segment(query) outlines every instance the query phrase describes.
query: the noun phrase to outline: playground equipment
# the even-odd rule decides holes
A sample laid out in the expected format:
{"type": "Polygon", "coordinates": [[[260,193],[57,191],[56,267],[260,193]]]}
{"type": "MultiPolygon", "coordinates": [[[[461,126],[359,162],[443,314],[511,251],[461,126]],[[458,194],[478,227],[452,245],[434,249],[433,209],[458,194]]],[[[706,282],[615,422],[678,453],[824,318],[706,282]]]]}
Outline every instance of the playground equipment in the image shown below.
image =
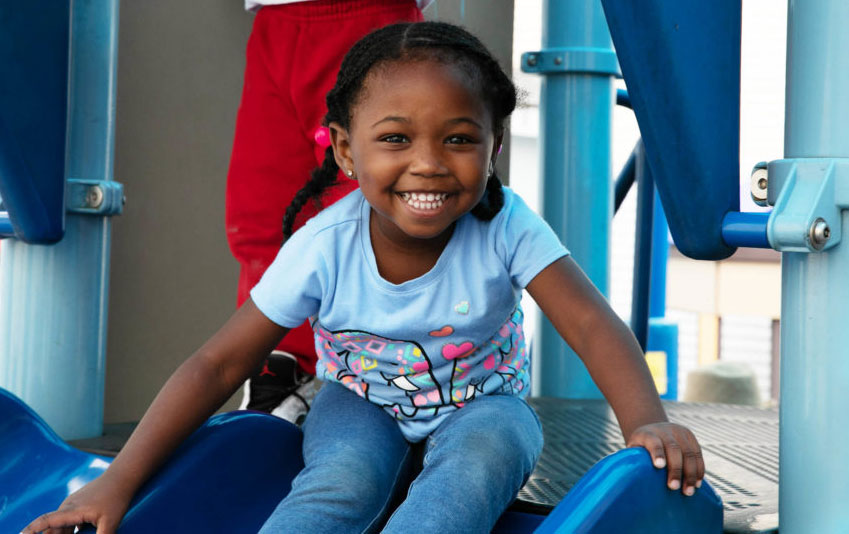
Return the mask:
{"type": "MultiPolygon", "coordinates": [[[[300,454],[301,433],[293,424],[264,414],[242,412],[218,415],[212,418],[183,444],[166,466],[138,492],[119,530],[122,534],[162,532],[256,532],[279,501],[288,493],[292,479],[303,466],[300,454]]],[[[0,499],[5,505],[0,511],[0,532],[17,532],[36,517],[57,507],[71,493],[102,473],[111,462],[111,458],[84,453],[66,444],[32,410],[7,392],[0,390],[0,433],[5,439],[0,448],[0,456],[6,460],[0,467],[0,499]]]]}
{"type": "Polygon", "coordinates": [[[109,216],[120,213],[124,202],[121,185],[112,181],[118,1],[30,3],[0,5],[0,19],[5,27],[0,33],[0,63],[4,70],[0,87],[0,193],[4,207],[0,212],[0,237],[16,237],[3,240],[0,271],[0,386],[18,394],[66,439],[89,437],[102,434],[110,238],[109,216]]]}
{"type": "MultiPolygon", "coordinates": [[[[719,259],[732,254],[736,246],[770,246],[783,252],[782,325],[781,482],[774,461],[775,413],[753,410],[709,414],[697,406],[667,404],[670,413],[696,428],[736,424],[735,442],[707,440],[709,478],[726,498],[725,529],[737,532],[773,532],[779,522],[771,501],[780,482],[781,532],[836,532],[845,526],[848,468],[840,459],[848,437],[847,393],[849,332],[841,323],[849,297],[846,250],[840,241],[847,224],[846,171],[849,139],[842,131],[849,122],[849,104],[840,94],[849,81],[849,35],[838,26],[849,17],[849,4],[841,0],[815,0],[789,4],[787,98],[785,159],[767,164],[767,201],[776,207],[770,215],[740,214],[737,202],[739,119],[740,0],[702,1],[548,0],[543,50],[524,56],[525,69],[546,73],[543,92],[543,127],[546,216],[602,291],[607,289],[607,242],[611,207],[609,141],[610,108],[614,102],[613,79],[621,69],[642,134],[647,161],[679,250],[697,259],[719,259]]],[[[9,386],[55,426],[84,428],[83,435],[98,434],[102,419],[102,363],[109,232],[106,216],[120,211],[120,196],[110,184],[113,76],[89,87],[86,76],[113,72],[117,1],[73,2],[73,10],[46,15],[34,7],[0,8],[6,20],[45,21],[38,34],[48,48],[70,42],[70,72],[60,60],[63,54],[45,55],[42,102],[51,119],[31,127],[30,134],[12,133],[28,100],[3,85],[0,102],[0,190],[8,215],[0,215],[0,231],[23,240],[53,242],[61,237],[61,222],[42,213],[78,213],[104,206],[97,215],[69,215],[65,222],[65,238],[50,248],[6,240],[0,262],[0,386],[9,386]],[[55,352],[39,344],[51,338],[32,332],[30,324],[71,342],[66,369],[52,371],[60,380],[69,375],[84,381],[77,399],[62,398],[63,415],[43,402],[55,388],[36,376],[55,352]],[[68,141],[49,136],[36,157],[30,153],[32,135],[50,123],[64,133],[62,74],[70,79],[68,141]],[[65,200],[48,199],[39,185],[25,195],[9,187],[19,177],[58,176],[65,200]],[[78,54],[88,27],[110,53],[104,67],[85,68],[78,54]],[[32,217],[22,217],[21,198],[42,198],[32,217]],[[48,221],[42,234],[30,232],[31,221],[48,221]],[[23,280],[15,273],[37,267],[40,273],[23,280]],[[62,31],[61,17],[72,20],[70,33],[62,31]],[[93,123],[103,128],[98,135],[84,129],[93,123]],[[78,114],[90,109],[97,120],[78,114]],[[77,139],[96,139],[91,146],[77,139]]],[[[550,489],[554,503],[567,496],[543,524],[531,517],[525,527],[558,532],[588,510],[604,510],[596,501],[612,462],[642,479],[640,459],[627,450],[591,472],[590,482],[550,489]]],[[[537,345],[537,371],[545,376],[542,394],[578,399],[598,397],[579,363],[545,327],[537,345]]],[[[546,428],[556,428],[555,419],[579,413],[579,420],[604,421],[603,415],[579,401],[534,400],[546,428]]],[[[714,531],[717,505],[705,485],[695,500],[682,500],[680,506],[703,506],[705,524],[714,531]]],[[[562,454],[544,457],[527,490],[545,486],[547,467],[564,464],[562,454]]],[[[18,444],[5,443],[2,465],[20,466],[25,460],[18,444]]],[[[681,510],[668,496],[641,489],[631,492],[663,503],[663,509],[681,510]]],[[[608,453],[603,435],[588,442],[591,463],[608,453]]],[[[14,50],[15,37],[0,32],[0,50],[14,50]]],[[[19,495],[1,495],[5,510],[13,510],[19,495]]],[[[521,524],[525,516],[507,515],[500,526],[521,524]]],[[[214,424],[201,430],[211,439],[220,428],[214,424]]],[[[615,515],[632,519],[627,513],[609,510],[599,521],[615,515]]],[[[241,425],[242,416],[231,416],[231,425],[241,425]]],[[[187,462],[200,453],[187,449],[187,462]]],[[[634,524],[618,530],[635,532],[634,524]]],[[[656,528],[664,519],[652,516],[656,528]]]]}
{"type": "MultiPolygon", "coordinates": [[[[121,525],[120,534],[187,532],[256,532],[269,514],[290,489],[291,481],[303,466],[301,455],[301,433],[294,425],[270,415],[248,412],[234,412],[215,416],[186,440],[162,469],[138,491],[121,525]]],[[[628,448],[604,459],[588,472],[549,517],[510,509],[493,529],[494,534],[577,532],[600,534],[611,532],[653,533],[710,534],[721,528],[722,513],[718,498],[707,481],[693,498],[665,489],[665,471],[654,468],[646,451],[628,448]]],[[[42,513],[55,509],[66,496],[102,473],[112,459],[81,452],[64,443],[26,404],[0,389],[0,433],[10,439],[0,446],[0,457],[9,460],[0,469],[0,502],[6,504],[0,512],[0,532],[14,532],[42,513]]],[[[94,533],[94,528],[80,531],[94,533]]]]}

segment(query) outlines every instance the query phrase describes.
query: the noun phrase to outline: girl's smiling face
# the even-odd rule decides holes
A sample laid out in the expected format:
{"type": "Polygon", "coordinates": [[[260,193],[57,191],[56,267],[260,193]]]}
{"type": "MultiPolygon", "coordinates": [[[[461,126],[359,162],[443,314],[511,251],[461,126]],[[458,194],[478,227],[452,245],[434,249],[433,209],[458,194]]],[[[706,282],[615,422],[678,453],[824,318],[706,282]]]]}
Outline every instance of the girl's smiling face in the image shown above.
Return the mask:
{"type": "Polygon", "coordinates": [[[483,196],[497,145],[492,116],[471,76],[456,66],[431,60],[391,62],[377,67],[368,74],[359,97],[352,109],[350,129],[346,130],[336,123],[329,125],[337,162],[344,172],[353,171],[363,193],[373,210],[376,226],[387,238],[399,245],[431,240],[442,241],[456,220],[476,206],[483,196]]]}

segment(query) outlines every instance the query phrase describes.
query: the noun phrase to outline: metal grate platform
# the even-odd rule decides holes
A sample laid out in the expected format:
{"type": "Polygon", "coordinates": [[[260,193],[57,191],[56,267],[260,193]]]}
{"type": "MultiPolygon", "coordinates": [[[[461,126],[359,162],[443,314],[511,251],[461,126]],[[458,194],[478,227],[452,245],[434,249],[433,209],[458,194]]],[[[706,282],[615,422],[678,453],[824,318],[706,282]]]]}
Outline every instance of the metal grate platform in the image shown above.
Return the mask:
{"type": "MultiPolygon", "coordinates": [[[[726,533],[772,533],[778,530],[778,411],[737,405],[682,403],[665,402],[664,406],[671,420],[689,427],[696,435],[702,447],[706,465],[706,477],[724,502],[724,528],[726,533]]],[[[542,421],[545,443],[543,453],[533,474],[520,493],[514,509],[543,514],[554,507],[586,471],[601,458],[622,448],[624,444],[613,412],[604,400],[566,400],[547,398],[534,398],[529,400],[542,421]]]]}

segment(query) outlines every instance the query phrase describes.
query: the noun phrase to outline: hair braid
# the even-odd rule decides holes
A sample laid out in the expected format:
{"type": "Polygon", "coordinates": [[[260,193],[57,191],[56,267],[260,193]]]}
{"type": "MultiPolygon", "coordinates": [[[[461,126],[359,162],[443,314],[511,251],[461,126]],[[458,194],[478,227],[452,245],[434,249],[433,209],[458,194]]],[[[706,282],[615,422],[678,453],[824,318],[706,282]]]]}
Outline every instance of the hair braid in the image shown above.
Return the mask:
{"type": "Polygon", "coordinates": [[[325,152],[325,158],[321,166],[312,171],[310,180],[297,192],[290,204],[287,208],[283,220],[283,242],[291,236],[295,219],[305,203],[311,198],[319,197],[324,190],[333,185],[337,182],[339,168],[336,163],[332,148],[328,147],[325,152]]]}
{"type": "Polygon", "coordinates": [[[482,220],[488,221],[496,216],[503,206],[504,202],[504,195],[501,182],[495,171],[487,179],[485,194],[483,198],[471,211],[472,215],[482,220]]]}

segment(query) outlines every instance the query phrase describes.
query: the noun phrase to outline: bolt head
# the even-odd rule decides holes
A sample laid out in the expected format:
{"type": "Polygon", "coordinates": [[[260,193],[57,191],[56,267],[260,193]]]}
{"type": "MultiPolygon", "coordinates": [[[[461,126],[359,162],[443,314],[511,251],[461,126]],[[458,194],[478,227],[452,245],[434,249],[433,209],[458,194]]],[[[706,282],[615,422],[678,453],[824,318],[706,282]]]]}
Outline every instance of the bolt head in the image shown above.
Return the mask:
{"type": "Polygon", "coordinates": [[[751,176],[751,182],[750,191],[752,199],[756,204],[763,206],[767,206],[768,192],[768,172],[766,168],[756,167],[751,176]]]}
{"type": "Polygon", "coordinates": [[[104,194],[102,188],[99,186],[92,186],[87,189],[85,201],[88,208],[99,208],[103,202],[104,198],[104,194]]]}
{"type": "Polygon", "coordinates": [[[809,239],[812,247],[816,250],[820,250],[823,248],[830,237],[831,233],[828,225],[825,220],[821,218],[817,218],[810,227],[809,234],[809,239]]]}

